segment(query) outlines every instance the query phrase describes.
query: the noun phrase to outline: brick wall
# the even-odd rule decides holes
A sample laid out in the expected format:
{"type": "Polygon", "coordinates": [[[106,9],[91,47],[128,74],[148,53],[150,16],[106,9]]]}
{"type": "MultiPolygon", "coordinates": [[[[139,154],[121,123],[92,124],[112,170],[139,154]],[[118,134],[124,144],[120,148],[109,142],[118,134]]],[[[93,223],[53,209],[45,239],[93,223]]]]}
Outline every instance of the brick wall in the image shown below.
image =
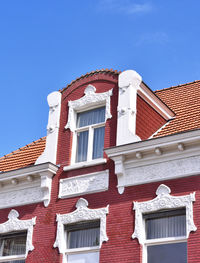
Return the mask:
{"type": "Polygon", "coordinates": [[[137,98],[137,107],[136,126],[136,133],[142,140],[146,140],[147,139],[153,134],[161,127],[166,123],[166,120],[161,116],[148,104],[138,95],[137,98]]]}

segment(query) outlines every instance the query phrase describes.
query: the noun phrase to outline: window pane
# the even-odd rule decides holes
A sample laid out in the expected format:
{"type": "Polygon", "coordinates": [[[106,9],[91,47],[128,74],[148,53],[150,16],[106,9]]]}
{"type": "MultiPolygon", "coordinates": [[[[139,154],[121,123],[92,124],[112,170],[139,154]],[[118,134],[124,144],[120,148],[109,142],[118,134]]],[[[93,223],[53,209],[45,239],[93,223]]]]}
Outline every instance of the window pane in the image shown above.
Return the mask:
{"type": "Polygon", "coordinates": [[[149,239],[163,238],[172,237],[185,236],[186,234],[186,223],[185,208],[184,210],[180,209],[182,210],[177,210],[165,212],[156,213],[148,215],[148,217],[146,220],[146,238],[149,239]]]}
{"type": "Polygon", "coordinates": [[[77,147],[76,162],[80,162],[88,160],[87,159],[88,143],[88,131],[85,131],[77,133],[77,147]]]}
{"type": "Polygon", "coordinates": [[[68,255],[67,258],[68,259],[67,262],[70,263],[99,263],[99,252],[91,252],[89,253],[84,253],[68,255]]]}
{"type": "Polygon", "coordinates": [[[77,114],[77,128],[86,126],[103,122],[105,122],[105,107],[100,107],[102,108],[99,108],[87,111],[80,113],[77,114]]]}
{"type": "Polygon", "coordinates": [[[21,233],[23,234],[17,234],[14,236],[15,235],[2,236],[0,238],[0,255],[3,256],[20,255],[25,254],[26,250],[26,233],[21,233]]]}
{"type": "Polygon", "coordinates": [[[99,245],[100,231],[100,222],[98,221],[91,221],[93,222],[80,223],[66,226],[67,236],[67,248],[71,249],[72,248],[88,247],[97,246],[99,245]]]}
{"type": "Polygon", "coordinates": [[[93,157],[91,158],[95,159],[103,157],[104,140],[105,127],[102,127],[94,129],[94,133],[93,148],[93,157]]]}
{"type": "Polygon", "coordinates": [[[187,243],[185,242],[181,243],[177,243],[160,245],[150,246],[147,247],[148,259],[148,263],[187,263],[187,243]]]}
{"type": "Polygon", "coordinates": [[[70,231],[68,234],[68,248],[74,248],[87,247],[98,246],[99,244],[99,235],[100,233],[99,228],[93,228],[91,229],[86,229],[82,230],[70,231]]]}

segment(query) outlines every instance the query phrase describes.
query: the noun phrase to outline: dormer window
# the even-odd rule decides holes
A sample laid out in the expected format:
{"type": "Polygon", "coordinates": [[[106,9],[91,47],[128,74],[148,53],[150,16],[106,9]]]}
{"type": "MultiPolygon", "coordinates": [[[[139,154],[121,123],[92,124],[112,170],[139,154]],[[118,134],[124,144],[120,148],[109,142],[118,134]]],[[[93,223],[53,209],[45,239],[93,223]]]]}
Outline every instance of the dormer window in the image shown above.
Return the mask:
{"type": "Polygon", "coordinates": [[[95,165],[106,162],[106,159],[103,159],[104,137],[105,131],[105,126],[106,120],[112,117],[110,109],[110,97],[112,94],[112,90],[102,93],[96,93],[96,88],[92,85],[88,85],[84,92],[84,96],[76,100],[68,102],[68,120],[65,128],[71,130],[73,138],[72,142],[72,146],[71,161],[70,165],[63,168],[65,171],[82,167],[88,166],[95,165]]]}
{"type": "Polygon", "coordinates": [[[77,127],[75,133],[76,131],[76,145],[77,143],[76,152],[76,162],[90,161],[94,159],[103,158],[104,139],[105,123],[105,107],[101,107],[99,108],[93,109],[85,112],[77,113],[77,127]]]}

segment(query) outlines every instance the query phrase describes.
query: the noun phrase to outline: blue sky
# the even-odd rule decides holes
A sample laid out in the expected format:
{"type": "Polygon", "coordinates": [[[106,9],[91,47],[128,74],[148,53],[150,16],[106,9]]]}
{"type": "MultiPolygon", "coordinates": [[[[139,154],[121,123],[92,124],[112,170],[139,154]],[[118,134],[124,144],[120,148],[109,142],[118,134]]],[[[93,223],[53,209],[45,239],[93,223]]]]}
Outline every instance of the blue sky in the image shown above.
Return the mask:
{"type": "Polygon", "coordinates": [[[200,79],[200,0],[169,0],[165,1],[159,0],[82,0],[0,0],[0,86],[1,90],[0,117],[0,157],[45,135],[48,116],[48,106],[45,98],[50,92],[61,89],[74,79],[85,73],[96,69],[111,68],[119,70],[134,69],[142,75],[143,79],[153,90],[165,88],[174,85],[200,79]]]}

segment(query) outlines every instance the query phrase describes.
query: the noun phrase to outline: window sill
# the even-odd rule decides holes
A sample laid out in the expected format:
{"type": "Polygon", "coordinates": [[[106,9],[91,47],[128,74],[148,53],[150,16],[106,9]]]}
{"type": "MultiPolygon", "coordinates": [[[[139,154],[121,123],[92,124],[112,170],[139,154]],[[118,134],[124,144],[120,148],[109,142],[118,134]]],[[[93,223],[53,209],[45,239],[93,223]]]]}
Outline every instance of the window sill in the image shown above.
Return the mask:
{"type": "Polygon", "coordinates": [[[67,249],[65,253],[68,254],[75,254],[87,252],[97,252],[101,249],[100,248],[99,246],[96,246],[92,247],[85,247],[81,248],[67,249]]]}
{"type": "Polygon", "coordinates": [[[96,159],[91,161],[85,162],[76,163],[72,165],[66,166],[63,167],[63,171],[68,171],[82,168],[87,167],[93,166],[101,164],[105,164],[107,161],[107,159],[99,158],[101,159],[96,159]]]}
{"type": "Polygon", "coordinates": [[[20,260],[25,260],[26,256],[24,255],[14,255],[12,256],[0,256],[0,262],[7,262],[14,261],[17,260],[15,261],[20,260]]]}

